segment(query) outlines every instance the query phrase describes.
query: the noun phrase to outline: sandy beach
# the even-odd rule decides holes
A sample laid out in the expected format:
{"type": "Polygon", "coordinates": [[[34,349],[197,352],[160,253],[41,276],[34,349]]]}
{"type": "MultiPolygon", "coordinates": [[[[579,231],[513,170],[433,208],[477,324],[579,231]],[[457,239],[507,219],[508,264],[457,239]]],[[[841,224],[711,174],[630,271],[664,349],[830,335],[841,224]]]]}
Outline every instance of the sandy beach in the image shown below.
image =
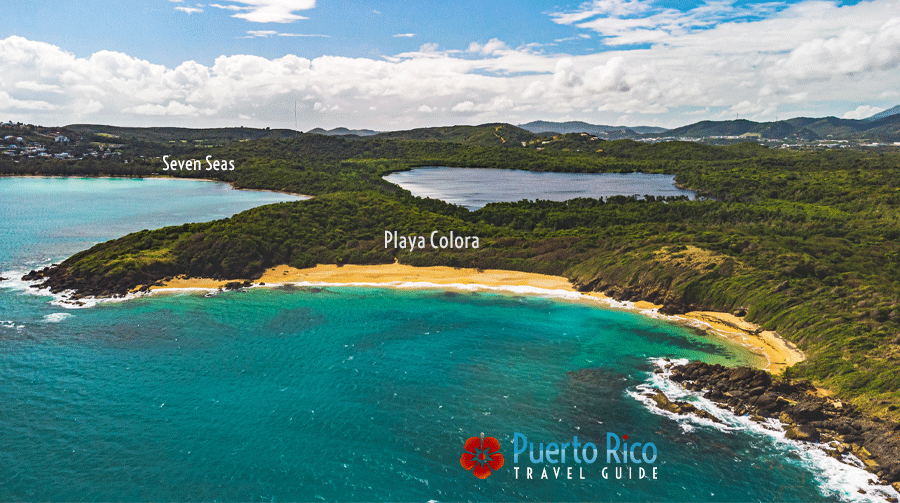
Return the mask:
{"type": "MultiPolygon", "coordinates": [[[[253,285],[273,286],[284,284],[338,285],[366,285],[392,287],[428,287],[445,286],[450,288],[500,290],[525,293],[568,294],[566,298],[604,303],[658,317],[657,306],[648,302],[618,303],[598,292],[578,293],[565,277],[501,270],[482,270],[445,267],[414,267],[395,263],[387,265],[322,265],[306,269],[298,269],[283,265],[268,269],[253,285]]],[[[767,363],[763,368],[774,373],[780,373],[787,367],[805,359],[805,355],[792,344],[771,331],[763,331],[757,326],[731,314],[705,311],[696,311],[677,316],[664,318],[702,328],[743,346],[764,357],[767,363]]],[[[187,290],[215,290],[223,287],[228,282],[201,278],[178,277],[150,289],[157,292],[187,290]]]]}
{"type": "Polygon", "coordinates": [[[769,363],[763,369],[775,373],[781,373],[789,366],[802,361],[806,359],[805,354],[790,342],[779,336],[776,332],[761,330],[758,326],[731,314],[711,311],[694,311],[679,316],[686,320],[695,322],[721,336],[745,346],[757,353],[763,354],[769,363]]]}

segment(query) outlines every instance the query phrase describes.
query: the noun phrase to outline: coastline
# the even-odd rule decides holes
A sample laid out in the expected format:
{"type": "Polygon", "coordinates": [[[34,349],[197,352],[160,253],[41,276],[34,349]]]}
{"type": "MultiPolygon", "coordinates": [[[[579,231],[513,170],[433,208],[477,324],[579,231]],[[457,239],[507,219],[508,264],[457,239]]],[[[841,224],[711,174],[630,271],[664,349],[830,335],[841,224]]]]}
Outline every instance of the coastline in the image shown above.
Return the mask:
{"type": "MultiPolygon", "coordinates": [[[[741,345],[765,359],[766,365],[760,368],[778,374],[789,366],[805,360],[805,354],[773,331],[767,331],[732,314],[707,311],[698,311],[668,317],[657,312],[660,306],[647,302],[620,302],[598,292],[578,292],[565,277],[495,269],[483,270],[456,268],[443,266],[427,267],[416,267],[395,263],[380,265],[321,265],[306,269],[298,269],[284,265],[270,268],[258,279],[251,282],[255,286],[277,286],[287,284],[300,284],[306,286],[369,286],[395,288],[449,288],[457,290],[489,290],[528,294],[549,294],[572,300],[591,301],[702,329],[741,345]]],[[[178,277],[149,288],[150,292],[205,291],[223,289],[230,281],[201,278],[178,277]]]]}
{"type": "Polygon", "coordinates": [[[710,330],[723,337],[747,347],[755,352],[761,351],[767,356],[768,364],[762,369],[775,374],[781,374],[787,367],[805,360],[805,354],[792,343],[783,338],[774,331],[765,331],[756,325],[732,314],[709,311],[692,311],[675,317],[680,317],[686,320],[689,325],[698,326],[710,330]]]}

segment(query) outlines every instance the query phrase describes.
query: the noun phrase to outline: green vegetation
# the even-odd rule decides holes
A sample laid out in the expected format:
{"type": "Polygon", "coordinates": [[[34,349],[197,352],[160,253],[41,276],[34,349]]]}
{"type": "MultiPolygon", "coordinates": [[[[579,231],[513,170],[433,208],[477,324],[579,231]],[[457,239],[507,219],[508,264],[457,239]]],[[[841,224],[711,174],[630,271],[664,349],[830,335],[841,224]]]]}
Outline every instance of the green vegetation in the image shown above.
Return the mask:
{"type": "MultiPolygon", "coordinates": [[[[790,339],[808,354],[809,360],[789,369],[790,375],[809,377],[874,412],[898,418],[888,407],[900,402],[900,178],[900,154],[845,151],[806,153],[774,151],[752,144],[715,147],[686,143],[644,144],[626,140],[605,142],[574,135],[556,136],[542,151],[520,145],[528,133],[508,127],[487,126],[358,138],[303,135],[293,138],[272,138],[184,150],[183,158],[235,159],[238,170],[227,172],[182,172],[175,175],[218,178],[241,187],[283,190],[319,196],[312,200],[257,208],[224,220],[138,232],[79,253],[46,274],[53,289],[77,288],[84,293],[120,293],[179,274],[235,279],[256,277],[266,268],[283,263],[302,268],[320,263],[357,264],[391,263],[509,269],[566,276],[583,289],[604,291],[622,299],[644,299],[663,304],[668,312],[701,309],[747,312],[747,319],[790,339]],[[492,204],[473,212],[435,200],[417,198],[380,178],[388,172],[424,165],[472,166],[581,172],[638,171],[676,174],[677,182],[712,198],[703,200],[614,197],[604,201],[585,199],[492,204]],[[481,236],[481,249],[407,252],[383,249],[384,230],[421,234],[435,230],[481,236]],[[494,133],[510,135],[498,143],[494,133]]],[[[161,171],[160,161],[144,160],[127,164],[109,162],[0,163],[0,172],[114,173],[116,166],[142,175],[161,171]]]]}
{"type": "Polygon", "coordinates": [[[216,145],[234,141],[256,140],[266,138],[288,138],[298,136],[298,132],[286,129],[228,128],[219,128],[197,129],[170,127],[157,127],[145,128],[82,124],[68,125],[66,129],[80,136],[98,136],[121,142],[132,142],[136,141],[152,143],[200,143],[208,145],[216,145]]]}

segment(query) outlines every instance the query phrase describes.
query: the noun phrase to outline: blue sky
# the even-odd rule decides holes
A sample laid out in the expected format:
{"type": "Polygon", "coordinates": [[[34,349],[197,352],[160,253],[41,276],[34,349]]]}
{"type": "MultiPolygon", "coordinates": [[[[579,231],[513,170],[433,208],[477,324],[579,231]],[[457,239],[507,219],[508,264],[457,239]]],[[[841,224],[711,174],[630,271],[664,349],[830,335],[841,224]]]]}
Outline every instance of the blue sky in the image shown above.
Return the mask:
{"type": "MultiPolygon", "coordinates": [[[[576,10],[583,2],[562,3],[464,0],[435,2],[356,1],[352,2],[317,1],[314,8],[294,11],[297,15],[309,18],[287,23],[255,23],[232,17],[234,12],[191,1],[145,0],[126,2],[110,0],[75,1],[62,8],[60,2],[6,0],[0,38],[16,35],[57,45],[81,57],[103,50],[116,50],[151,62],[175,66],[188,59],[210,65],[220,55],[249,54],[272,58],[293,54],[309,58],[325,55],[356,57],[376,57],[417,50],[423,43],[435,43],[445,49],[466,49],[471,42],[497,38],[514,47],[531,43],[556,43],[559,51],[592,52],[600,46],[596,37],[592,40],[576,36],[589,31],[554,23],[548,14],[564,10],[576,10]],[[247,38],[248,32],[269,30],[309,37],[274,36],[266,38],[247,38]],[[179,7],[204,11],[191,13],[179,11],[179,7]],[[413,37],[394,37],[411,33],[413,37]],[[554,42],[565,37],[572,40],[554,42]]],[[[234,2],[222,2],[218,5],[230,5],[234,2]]]]}
{"type": "Polygon", "coordinates": [[[862,118],[900,102],[900,0],[871,0],[847,3],[807,0],[790,2],[597,0],[568,2],[504,1],[333,2],[325,0],[252,0],[212,2],[181,0],[75,0],[68,2],[7,0],[0,15],[0,119],[52,124],[99,122],[127,125],[269,126],[293,127],[296,102],[299,128],[348,126],[384,129],[499,121],[517,123],[533,120],[584,120],[592,123],[675,126],[706,119],[746,118],[760,121],[804,115],[862,118]]]}

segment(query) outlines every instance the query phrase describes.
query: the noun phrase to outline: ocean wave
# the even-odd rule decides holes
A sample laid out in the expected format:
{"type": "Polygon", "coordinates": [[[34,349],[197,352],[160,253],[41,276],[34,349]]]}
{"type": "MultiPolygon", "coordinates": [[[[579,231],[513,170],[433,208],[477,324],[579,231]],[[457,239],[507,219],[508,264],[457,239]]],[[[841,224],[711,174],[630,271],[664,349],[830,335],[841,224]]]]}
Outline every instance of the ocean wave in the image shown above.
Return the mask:
{"type": "MultiPolygon", "coordinates": [[[[347,282],[289,281],[281,283],[254,284],[247,288],[274,288],[288,285],[300,287],[357,287],[382,288],[451,290],[472,292],[483,291],[514,294],[583,302],[601,305],[608,308],[629,310],[656,319],[679,322],[686,321],[678,316],[669,316],[659,313],[657,309],[638,308],[634,302],[626,301],[619,301],[609,297],[591,295],[572,290],[542,288],[524,285],[496,285],[399,281],[387,282],[347,282]]],[[[137,292],[118,297],[86,297],[73,299],[73,291],[54,293],[48,289],[38,287],[40,281],[25,281],[21,279],[28,272],[18,271],[8,271],[0,274],[9,280],[0,282],[0,286],[28,294],[52,297],[51,305],[68,309],[90,308],[102,303],[120,302],[155,294],[178,293],[209,293],[221,291],[219,287],[171,287],[157,288],[149,292],[137,292]]]]}
{"type": "MultiPolygon", "coordinates": [[[[112,302],[121,302],[142,296],[142,294],[129,294],[123,297],[89,297],[74,299],[73,296],[75,292],[71,290],[55,293],[51,292],[49,288],[40,288],[40,281],[28,281],[21,279],[27,272],[13,270],[0,273],[0,277],[8,278],[0,283],[0,287],[26,294],[51,298],[50,304],[54,306],[69,309],[80,309],[93,307],[101,303],[112,302]]],[[[45,319],[44,321],[53,322],[45,319]]]]}
{"type": "Polygon", "coordinates": [[[70,313],[51,313],[43,317],[43,321],[47,323],[58,323],[74,315],[70,313]]]}
{"type": "Polygon", "coordinates": [[[24,328],[24,325],[17,323],[11,320],[0,320],[0,328],[10,329],[20,331],[24,328]]]}
{"type": "Polygon", "coordinates": [[[728,410],[720,408],[712,401],[702,397],[699,393],[688,390],[670,380],[672,367],[688,363],[687,359],[654,359],[650,361],[664,372],[650,374],[646,382],[626,391],[628,395],[643,404],[652,413],[676,420],[685,432],[693,431],[696,426],[710,427],[729,433],[746,432],[759,438],[768,438],[776,448],[795,453],[802,467],[813,473],[821,493],[827,497],[837,497],[845,501],[887,502],[889,498],[900,498],[900,494],[889,485],[874,485],[869,482],[878,478],[864,470],[862,461],[851,454],[844,455],[842,462],[826,454],[825,444],[796,441],[786,438],[784,425],[778,419],[766,418],[759,424],[746,415],[739,416],[728,410]],[[721,420],[722,424],[690,414],[679,415],[660,409],[646,393],[652,388],[660,389],[670,400],[686,401],[721,420]],[[860,489],[867,493],[860,493],[860,489]]]}

